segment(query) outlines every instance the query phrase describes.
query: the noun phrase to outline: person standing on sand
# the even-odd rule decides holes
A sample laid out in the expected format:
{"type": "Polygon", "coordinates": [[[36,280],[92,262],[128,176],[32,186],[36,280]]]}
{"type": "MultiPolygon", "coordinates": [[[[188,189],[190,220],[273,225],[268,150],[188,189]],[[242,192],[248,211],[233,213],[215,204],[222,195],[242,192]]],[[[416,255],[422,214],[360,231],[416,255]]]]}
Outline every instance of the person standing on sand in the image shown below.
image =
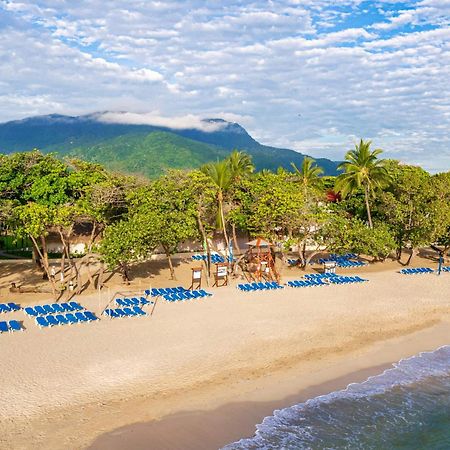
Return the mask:
{"type": "Polygon", "coordinates": [[[56,271],[54,266],[52,266],[51,269],[50,278],[51,276],[52,281],[55,281],[56,271]]]}

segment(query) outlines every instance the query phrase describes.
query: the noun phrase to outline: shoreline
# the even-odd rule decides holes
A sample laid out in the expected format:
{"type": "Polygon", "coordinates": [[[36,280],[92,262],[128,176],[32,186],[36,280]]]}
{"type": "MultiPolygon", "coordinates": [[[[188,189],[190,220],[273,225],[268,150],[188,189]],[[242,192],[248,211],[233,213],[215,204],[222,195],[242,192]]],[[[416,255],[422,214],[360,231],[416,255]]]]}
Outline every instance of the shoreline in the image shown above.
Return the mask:
{"type": "Polygon", "coordinates": [[[433,351],[442,346],[450,345],[450,322],[442,322],[428,328],[398,337],[375,342],[368,347],[359,349],[360,356],[356,361],[353,354],[348,354],[330,366],[307,375],[298,375],[298,367],[272,374],[264,379],[252,380],[253,388],[249,391],[242,389],[240,393],[233,392],[234,401],[216,406],[210,409],[178,412],[154,421],[131,424],[114,430],[97,437],[87,448],[91,450],[118,450],[126,447],[135,450],[145,450],[151,446],[152,450],[207,450],[218,449],[240,439],[253,436],[256,430],[256,426],[275,411],[336,391],[346,389],[349,384],[365,382],[369,377],[379,375],[401,360],[410,358],[424,352],[433,351]],[[259,401],[255,398],[260,396],[261,390],[265,390],[266,401],[259,401]]]}

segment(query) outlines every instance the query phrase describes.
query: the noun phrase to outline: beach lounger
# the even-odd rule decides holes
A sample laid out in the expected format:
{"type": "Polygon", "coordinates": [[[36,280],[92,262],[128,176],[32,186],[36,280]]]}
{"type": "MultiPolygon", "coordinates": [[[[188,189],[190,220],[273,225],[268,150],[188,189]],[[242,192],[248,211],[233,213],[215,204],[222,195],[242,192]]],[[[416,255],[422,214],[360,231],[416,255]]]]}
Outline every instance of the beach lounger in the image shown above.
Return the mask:
{"type": "Polygon", "coordinates": [[[60,325],[59,321],[57,320],[55,316],[51,315],[47,315],[45,318],[50,325],[52,326],[56,325],[60,325]]]}
{"type": "Polygon", "coordinates": [[[68,313],[65,315],[66,319],[71,323],[69,324],[75,324],[79,323],[79,321],[76,316],[72,313],[68,313]]]}
{"type": "Polygon", "coordinates": [[[63,308],[65,312],[71,312],[75,310],[67,303],[61,303],[61,307],[63,308]]]}
{"type": "Polygon", "coordinates": [[[137,314],[137,313],[133,311],[130,307],[125,307],[124,309],[123,307],[123,312],[128,316],[130,317],[138,315],[137,314]]]}
{"type": "Polygon", "coordinates": [[[61,314],[56,314],[58,315],[55,315],[56,320],[58,321],[60,325],[65,325],[69,324],[69,322],[65,315],[61,314]]]}
{"type": "Polygon", "coordinates": [[[34,309],[33,307],[25,307],[24,309],[25,313],[29,316],[35,317],[39,315],[38,314],[34,309]]]}
{"type": "Polygon", "coordinates": [[[69,305],[73,307],[71,308],[75,308],[73,309],[77,311],[82,311],[84,308],[78,303],[74,301],[70,302],[69,301],[69,305]]]}
{"type": "Polygon", "coordinates": [[[125,299],[116,299],[116,304],[119,306],[127,306],[127,301],[126,303],[125,299]]]}
{"type": "Polygon", "coordinates": [[[11,310],[12,311],[17,311],[21,309],[20,305],[17,304],[13,302],[8,302],[7,304],[11,310]]]}
{"type": "Polygon", "coordinates": [[[36,324],[41,328],[45,328],[53,326],[46,320],[46,318],[42,316],[38,316],[36,317],[35,318],[36,324]]]}
{"type": "Polygon", "coordinates": [[[75,313],[74,314],[76,318],[77,318],[79,322],[88,322],[89,320],[85,315],[83,312],[77,312],[75,313]]]}
{"type": "Polygon", "coordinates": [[[20,322],[16,320],[13,320],[9,321],[9,326],[10,330],[14,332],[15,331],[22,331],[24,330],[20,322]]]}
{"type": "Polygon", "coordinates": [[[140,297],[140,299],[139,300],[141,305],[145,305],[147,304],[154,303],[148,300],[144,297],[140,297]]]}
{"type": "Polygon", "coordinates": [[[142,308],[138,306],[135,306],[132,308],[134,312],[138,315],[144,316],[148,314],[146,312],[142,310],[142,308]]]}
{"type": "Polygon", "coordinates": [[[87,318],[91,321],[95,321],[100,319],[93,313],[94,312],[89,311],[85,311],[84,313],[87,318]]]}
{"type": "Polygon", "coordinates": [[[120,308],[116,308],[115,311],[119,318],[120,317],[125,317],[128,315],[120,308]]]}
{"type": "Polygon", "coordinates": [[[46,315],[48,314],[46,310],[40,305],[38,305],[34,307],[34,310],[40,315],[46,315]]]}
{"type": "Polygon", "coordinates": [[[0,313],[7,313],[11,311],[11,309],[8,305],[4,304],[0,304],[0,313]]]}
{"type": "Polygon", "coordinates": [[[0,323],[0,333],[9,332],[9,328],[7,323],[8,322],[2,321],[0,323]]]}
{"type": "Polygon", "coordinates": [[[51,305],[53,309],[56,313],[64,313],[65,311],[65,310],[61,305],[57,303],[54,303],[51,305]]]}
{"type": "Polygon", "coordinates": [[[56,312],[52,307],[51,305],[47,304],[42,306],[46,313],[47,314],[54,314],[56,312]]]}

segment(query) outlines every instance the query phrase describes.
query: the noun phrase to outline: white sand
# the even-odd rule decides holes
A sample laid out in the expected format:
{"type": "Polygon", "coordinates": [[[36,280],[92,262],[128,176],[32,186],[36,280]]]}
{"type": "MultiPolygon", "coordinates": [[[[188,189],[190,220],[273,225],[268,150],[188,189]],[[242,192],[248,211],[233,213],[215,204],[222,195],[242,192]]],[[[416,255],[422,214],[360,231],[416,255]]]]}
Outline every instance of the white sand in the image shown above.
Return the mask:
{"type": "MultiPolygon", "coordinates": [[[[93,440],[98,434],[135,421],[158,418],[195,404],[195,394],[208,389],[239,384],[243,380],[254,380],[303,364],[318,363],[320,368],[330,367],[345,355],[357,358],[372,343],[413,332],[450,319],[450,274],[440,275],[403,276],[393,272],[364,274],[371,281],[363,284],[300,289],[287,288],[276,291],[252,293],[240,293],[233,287],[214,289],[214,296],[206,299],[179,303],[158,302],[153,317],[118,319],[41,330],[22,311],[1,318],[24,320],[26,332],[0,336],[0,444],[5,448],[80,448],[93,440]],[[121,417],[120,399],[143,397],[149,406],[145,417],[132,417],[132,412],[121,417]],[[64,446],[59,430],[72,430],[64,446]]],[[[96,313],[108,300],[92,296],[78,298],[81,304],[96,313]]],[[[214,396],[226,403],[226,396],[216,392],[214,396]]],[[[199,396],[205,407],[208,403],[208,396],[199,396]]]]}

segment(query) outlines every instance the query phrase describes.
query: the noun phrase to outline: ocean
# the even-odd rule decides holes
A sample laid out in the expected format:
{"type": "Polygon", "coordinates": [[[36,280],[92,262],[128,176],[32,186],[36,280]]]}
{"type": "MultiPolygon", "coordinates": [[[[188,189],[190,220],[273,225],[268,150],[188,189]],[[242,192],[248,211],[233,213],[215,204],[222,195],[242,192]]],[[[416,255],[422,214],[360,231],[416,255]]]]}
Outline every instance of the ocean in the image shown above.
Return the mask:
{"type": "Polygon", "coordinates": [[[444,346],[432,352],[425,352],[413,357],[402,360],[383,373],[372,377],[361,383],[350,384],[345,390],[336,391],[275,412],[258,425],[255,436],[228,445],[223,448],[227,450],[248,449],[365,449],[450,450],[450,346],[444,346]]]}

